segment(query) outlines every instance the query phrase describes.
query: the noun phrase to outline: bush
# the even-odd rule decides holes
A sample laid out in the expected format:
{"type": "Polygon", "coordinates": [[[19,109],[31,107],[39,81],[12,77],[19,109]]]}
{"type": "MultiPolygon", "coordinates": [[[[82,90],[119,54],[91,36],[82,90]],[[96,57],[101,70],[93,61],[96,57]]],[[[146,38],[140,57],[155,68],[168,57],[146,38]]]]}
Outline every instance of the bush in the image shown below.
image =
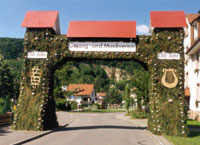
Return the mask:
{"type": "Polygon", "coordinates": [[[74,101],[70,101],[69,104],[71,108],[71,110],[77,109],[79,107],[77,107],[78,105],[76,104],[78,103],[74,101]]]}
{"type": "Polygon", "coordinates": [[[0,98],[0,113],[2,113],[2,109],[4,104],[4,99],[2,98],[0,98]]]}
{"type": "Polygon", "coordinates": [[[105,106],[105,104],[100,104],[102,105],[98,104],[99,106],[98,110],[99,109],[106,109],[105,106]]]}
{"type": "Polygon", "coordinates": [[[10,98],[11,97],[7,96],[4,102],[2,109],[2,113],[6,113],[11,111],[11,107],[10,98]]]}
{"type": "Polygon", "coordinates": [[[92,104],[92,109],[97,110],[95,109],[100,109],[100,105],[95,103],[96,104],[92,104]]]}
{"type": "Polygon", "coordinates": [[[136,110],[134,112],[133,110],[130,114],[132,119],[133,118],[136,118],[141,119],[149,117],[147,116],[149,115],[145,112],[136,110]]]}
{"type": "Polygon", "coordinates": [[[87,104],[82,104],[78,106],[80,107],[78,108],[83,109],[91,107],[87,104]]]}
{"type": "Polygon", "coordinates": [[[56,109],[59,110],[67,110],[67,105],[66,107],[67,101],[66,99],[62,99],[58,98],[55,100],[56,104],[56,109]]]}
{"type": "Polygon", "coordinates": [[[131,116],[132,112],[131,111],[127,112],[126,110],[125,116],[131,116]]]}

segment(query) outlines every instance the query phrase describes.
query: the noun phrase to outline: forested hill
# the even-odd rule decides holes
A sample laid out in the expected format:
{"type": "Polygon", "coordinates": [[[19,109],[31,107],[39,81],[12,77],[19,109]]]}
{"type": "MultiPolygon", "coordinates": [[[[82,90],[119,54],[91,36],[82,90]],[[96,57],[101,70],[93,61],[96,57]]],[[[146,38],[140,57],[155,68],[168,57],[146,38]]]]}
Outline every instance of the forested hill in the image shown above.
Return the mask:
{"type": "Polygon", "coordinates": [[[3,55],[5,59],[17,59],[22,58],[23,54],[23,43],[24,39],[12,38],[0,38],[0,54],[2,54],[3,55]]]}

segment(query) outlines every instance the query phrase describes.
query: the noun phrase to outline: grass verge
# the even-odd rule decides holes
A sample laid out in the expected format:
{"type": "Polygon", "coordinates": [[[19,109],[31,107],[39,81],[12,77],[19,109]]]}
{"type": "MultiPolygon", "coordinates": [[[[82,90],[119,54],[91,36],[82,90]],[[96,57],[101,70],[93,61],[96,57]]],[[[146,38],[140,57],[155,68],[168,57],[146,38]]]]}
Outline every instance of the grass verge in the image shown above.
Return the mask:
{"type": "Polygon", "coordinates": [[[131,119],[144,119],[148,118],[148,114],[142,111],[139,111],[135,110],[133,111],[129,111],[129,113],[126,113],[125,116],[131,116],[131,119]]]}
{"type": "Polygon", "coordinates": [[[107,113],[120,112],[126,112],[126,110],[124,109],[97,109],[95,110],[85,110],[77,111],[73,111],[71,112],[84,113],[107,113]]]}
{"type": "Polygon", "coordinates": [[[173,145],[200,145],[200,122],[198,121],[192,120],[188,120],[187,123],[190,130],[190,135],[189,133],[188,137],[184,137],[170,136],[165,136],[167,139],[173,143],[175,144],[173,145]]]}

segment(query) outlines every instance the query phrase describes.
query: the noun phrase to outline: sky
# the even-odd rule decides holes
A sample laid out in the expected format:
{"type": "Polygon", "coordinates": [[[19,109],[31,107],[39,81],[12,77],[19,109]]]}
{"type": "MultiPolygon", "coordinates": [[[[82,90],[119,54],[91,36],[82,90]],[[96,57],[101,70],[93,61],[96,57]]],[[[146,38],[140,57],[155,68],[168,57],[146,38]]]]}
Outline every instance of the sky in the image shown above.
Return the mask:
{"type": "Polygon", "coordinates": [[[60,25],[61,29],[61,34],[66,34],[67,32],[69,22],[73,20],[78,20],[82,21],[85,20],[98,21],[102,20],[111,21],[127,21],[136,21],[137,29],[137,35],[143,34],[147,34],[148,32],[150,20],[150,11],[185,11],[185,13],[197,13],[200,9],[200,0],[1,0],[0,7],[0,37],[23,38],[25,33],[25,28],[21,28],[22,22],[27,11],[39,11],[58,10],[59,12],[60,25]]]}

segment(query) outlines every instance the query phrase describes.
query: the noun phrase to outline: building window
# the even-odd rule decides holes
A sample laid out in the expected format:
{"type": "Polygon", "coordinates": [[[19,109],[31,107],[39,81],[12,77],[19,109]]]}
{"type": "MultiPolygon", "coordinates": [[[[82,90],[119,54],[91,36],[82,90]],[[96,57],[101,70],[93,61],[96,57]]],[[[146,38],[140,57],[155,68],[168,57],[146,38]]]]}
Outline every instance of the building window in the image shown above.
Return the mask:
{"type": "Polygon", "coordinates": [[[197,83],[196,89],[196,93],[197,101],[200,101],[200,83],[197,83]]]}
{"type": "Polygon", "coordinates": [[[194,40],[197,40],[198,38],[198,28],[197,23],[195,23],[194,28],[194,40]]]}
{"type": "Polygon", "coordinates": [[[185,39],[188,35],[188,26],[186,26],[185,29],[185,39]]]}
{"type": "Polygon", "coordinates": [[[188,82],[188,72],[186,72],[185,79],[185,84],[186,86],[184,87],[188,88],[189,87],[188,82]]]}
{"type": "Polygon", "coordinates": [[[195,64],[194,62],[195,68],[194,66],[195,70],[194,68],[194,74],[195,72],[198,76],[199,74],[200,69],[199,64],[199,53],[197,52],[195,56],[195,64]]]}
{"type": "Polygon", "coordinates": [[[196,69],[199,69],[199,52],[197,52],[196,57],[196,69]]]}

